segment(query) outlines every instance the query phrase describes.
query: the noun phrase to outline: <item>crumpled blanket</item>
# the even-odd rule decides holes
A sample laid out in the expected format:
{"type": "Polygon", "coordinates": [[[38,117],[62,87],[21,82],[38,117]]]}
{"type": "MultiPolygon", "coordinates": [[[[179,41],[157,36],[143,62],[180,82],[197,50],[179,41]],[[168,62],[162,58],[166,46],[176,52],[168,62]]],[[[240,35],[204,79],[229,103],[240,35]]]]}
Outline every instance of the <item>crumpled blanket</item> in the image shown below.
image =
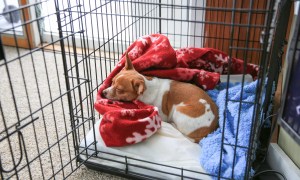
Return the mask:
{"type": "MultiPolygon", "coordinates": [[[[229,56],[223,52],[212,48],[185,48],[174,50],[166,36],[159,34],[150,35],[138,38],[127,50],[129,56],[132,61],[134,68],[143,75],[154,76],[161,78],[167,78],[175,80],[193,83],[206,90],[212,89],[220,82],[220,74],[227,73],[229,64],[229,56]]],[[[113,78],[117,74],[122,70],[125,64],[125,53],[122,58],[107,78],[99,88],[96,100],[94,107],[100,114],[104,115],[99,128],[100,133],[104,141],[107,146],[123,146],[137,143],[143,141],[151,136],[160,128],[161,120],[156,107],[137,101],[131,102],[126,102],[114,101],[106,99],[102,96],[102,91],[110,86],[113,78]]],[[[243,72],[243,61],[235,58],[231,58],[231,74],[239,74],[243,72]]],[[[251,74],[254,79],[257,77],[258,69],[258,65],[247,64],[246,73],[251,74]]]]}
{"type": "Polygon", "coordinates": [[[253,115],[254,111],[254,105],[256,94],[257,81],[255,81],[250,83],[244,84],[242,93],[242,83],[230,84],[230,88],[228,90],[228,99],[230,99],[225,108],[226,92],[226,83],[221,83],[218,88],[207,92],[216,103],[219,108],[219,128],[214,132],[210,134],[199,142],[202,149],[200,157],[200,162],[206,171],[208,173],[218,175],[219,171],[222,137],[222,131],[224,134],[223,147],[222,154],[221,177],[233,179],[244,179],[247,159],[247,149],[249,145],[249,141],[253,115]],[[240,104],[241,93],[243,103],[240,104]],[[237,145],[236,152],[234,152],[235,145],[237,145]],[[234,168],[234,173],[232,178],[232,171],[234,168]],[[239,108],[241,108],[240,116],[239,113],[239,108]]]}

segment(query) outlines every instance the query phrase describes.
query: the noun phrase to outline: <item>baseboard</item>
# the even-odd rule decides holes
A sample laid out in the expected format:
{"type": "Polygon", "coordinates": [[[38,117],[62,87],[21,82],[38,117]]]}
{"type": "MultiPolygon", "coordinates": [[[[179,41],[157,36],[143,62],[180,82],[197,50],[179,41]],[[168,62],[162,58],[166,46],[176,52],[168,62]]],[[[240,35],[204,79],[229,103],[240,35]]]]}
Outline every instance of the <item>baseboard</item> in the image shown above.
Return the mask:
{"type": "Polygon", "coordinates": [[[267,161],[271,168],[283,174],[284,174],[287,179],[287,180],[291,180],[300,179],[300,170],[293,162],[278,145],[279,144],[271,143],[269,148],[268,150],[267,161]]]}

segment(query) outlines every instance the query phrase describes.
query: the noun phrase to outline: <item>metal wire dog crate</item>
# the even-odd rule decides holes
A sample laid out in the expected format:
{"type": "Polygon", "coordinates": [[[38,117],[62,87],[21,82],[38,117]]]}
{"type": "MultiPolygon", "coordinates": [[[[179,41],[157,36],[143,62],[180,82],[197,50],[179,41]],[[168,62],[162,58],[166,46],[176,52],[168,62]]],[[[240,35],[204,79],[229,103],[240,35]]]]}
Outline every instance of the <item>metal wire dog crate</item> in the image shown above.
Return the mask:
{"type": "MultiPolygon", "coordinates": [[[[251,177],[251,168],[259,148],[260,133],[264,119],[269,116],[271,110],[272,96],[276,86],[278,73],[280,69],[280,58],[286,31],[290,8],[292,2],[288,1],[228,0],[224,1],[196,0],[179,1],[173,0],[150,0],[146,1],[134,0],[111,1],[105,0],[94,1],[88,0],[43,0],[34,2],[19,0],[19,6],[2,12],[2,16],[14,20],[16,15],[21,17],[19,23],[12,23],[8,26],[1,28],[0,35],[0,84],[0,112],[0,167],[1,179],[57,179],[68,178],[83,164],[91,168],[127,177],[146,179],[155,178],[150,175],[130,172],[130,168],[136,167],[162,173],[168,173],[159,170],[161,165],[154,162],[146,162],[157,166],[158,170],[127,163],[131,157],[123,157],[117,154],[110,154],[122,157],[124,161],[114,163],[123,163],[126,167],[122,169],[90,162],[90,158],[102,158],[100,149],[89,155],[87,151],[97,142],[96,136],[91,144],[79,145],[90,130],[96,131],[93,125],[97,119],[102,118],[95,111],[93,106],[98,88],[112,70],[128,46],[139,37],[155,33],[160,33],[166,35],[175,49],[188,46],[216,48],[225,52],[231,57],[237,57],[249,62],[260,65],[259,78],[254,115],[249,146],[247,156],[246,180],[251,177]],[[80,155],[85,155],[86,159],[82,159],[80,155]]],[[[184,174],[187,169],[179,169],[181,173],[172,175],[179,178],[188,178],[184,174]]],[[[207,174],[212,176],[221,178],[219,174],[207,174]]]]}

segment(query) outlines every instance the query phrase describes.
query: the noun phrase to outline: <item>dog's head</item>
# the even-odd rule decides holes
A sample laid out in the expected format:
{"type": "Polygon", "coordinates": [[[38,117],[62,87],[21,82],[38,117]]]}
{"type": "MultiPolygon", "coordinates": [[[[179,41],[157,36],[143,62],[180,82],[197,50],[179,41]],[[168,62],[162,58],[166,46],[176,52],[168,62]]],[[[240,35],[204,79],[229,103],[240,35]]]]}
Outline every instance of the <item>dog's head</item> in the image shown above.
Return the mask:
{"type": "Polygon", "coordinates": [[[143,76],[140,74],[135,70],[127,53],[126,54],[126,61],[124,69],[119,72],[112,80],[112,85],[108,88],[103,91],[103,96],[107,98],[108,99],[122,101],[132,101],[137,99],[139,95],[140,95],[146,90],[145,83],[143,76]]]}

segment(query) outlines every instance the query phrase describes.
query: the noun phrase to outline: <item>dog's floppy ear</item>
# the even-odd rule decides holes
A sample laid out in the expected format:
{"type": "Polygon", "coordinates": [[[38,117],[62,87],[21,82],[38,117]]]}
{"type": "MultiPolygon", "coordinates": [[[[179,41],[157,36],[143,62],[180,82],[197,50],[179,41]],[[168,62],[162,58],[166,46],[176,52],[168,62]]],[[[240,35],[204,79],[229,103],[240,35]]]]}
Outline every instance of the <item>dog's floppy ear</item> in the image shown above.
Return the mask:
{"type": "Polygon", "coordinates": [[[145,90],[145,82],[142,80],[138,79],[134,79],[132,83],[133,83],[133,86],[138,95],[144,94],[143,93],[145,90]]]}
{"type": "Polygon", "coordinates": [[[126,52],[126,59],[125,66],[125,70],[134,70],[134,68],[132,64],[131,60],[128,55],[128,52],[126,52]]]}

